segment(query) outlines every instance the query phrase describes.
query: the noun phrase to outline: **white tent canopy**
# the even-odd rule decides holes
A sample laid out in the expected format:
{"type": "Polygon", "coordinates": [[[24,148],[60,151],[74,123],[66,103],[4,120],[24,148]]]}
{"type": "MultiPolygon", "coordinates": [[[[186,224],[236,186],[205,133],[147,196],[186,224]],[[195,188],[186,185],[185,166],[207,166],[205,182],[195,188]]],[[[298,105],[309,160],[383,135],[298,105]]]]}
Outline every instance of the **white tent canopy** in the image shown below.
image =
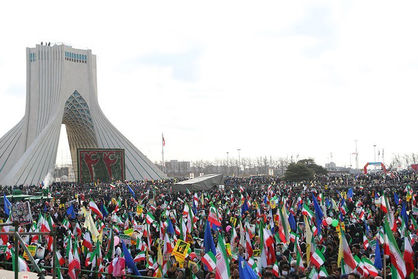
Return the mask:
{"type": "Polygon", "coordinates": [[[173,191],[177,192],[176,191],[184,192],[188,191],[186,189],[190,191],[194,191],[209,190],[215,186],[220,185],[223,183],[223,174],[208,174],[199,177],[188,180],[182,181],[178,183],[176,183],[173,187],[173,191]]]}

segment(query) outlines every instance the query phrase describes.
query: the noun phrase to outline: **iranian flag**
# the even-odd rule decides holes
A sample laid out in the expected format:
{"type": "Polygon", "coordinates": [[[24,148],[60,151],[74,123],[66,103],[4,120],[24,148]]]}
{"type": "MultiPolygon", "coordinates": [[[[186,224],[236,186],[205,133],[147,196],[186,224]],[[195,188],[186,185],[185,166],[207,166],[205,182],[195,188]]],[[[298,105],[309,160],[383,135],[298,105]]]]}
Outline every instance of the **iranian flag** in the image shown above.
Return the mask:
{"type": "Polygon", "coordinates": [[[363,246],[364,250],[367,250],[369,246],[369,242],[368,239],[364,233],[363,238],[363,246]]]}
{"type": "Polygon", "coordinates": [[[308,205],[304,204],[303,203],[302,214],[310,218],[311,220],[314,216],[314,213],[310,210],[308,205]]]}
{"type": "Polygon", "coordinates": [[[357,256],[354,256],[355,262],[356,260],[357,265],[356,269],[358,273],[364,277],[368,277],[369,273],[361,259],[357,256]]]}
{"type": "Polygon", "coordinates": [[[253,251],[251,243],[251,240],[248,229],[247,229],[245,234],[246,242],[246,251],[248,255],[248,257],[251,257],[253,255],[253,251]]]}
{"type": "Polygon", "coordinates": [[[412,223],[410,227],[410,229],[413,233],[413,231],[417,231],[415,232],[418,233],[418,225],[416,221],[415,222],[415,218],[411,218],[409,219],[413,222],[412,223]]]}
{"type": "Polygon", "coordinates": [[[153,213],[149,212],[146,214],[146,222],[149,224],[153,224],[151,223],[155,222],[155,217],[151,214],[153,213]]]}
{"type": "Polygon", "coordinates": [[[68,267],[68,274],[71,279],[77,279],[77,274],[76,269],[80,269],[80,263],[75,260],[71,251],[70,251],[68,259],[69,264],[68,267]]]}
{"type": "Polygon", "coordinates": [[[80,237],[82,235],[82,231],[80,226],[78,222],[77,222],[74,228],[73,233],[74,234],[80,237]]]}
{"type": "Polygon", "coordinates": [[[386,218],[384,222],[385,238],[384,249],[385,253],[389,253],[391,261],[392,264],[397,271],[401,278],[406,278],[407,273],[404,259],[403,258],[402,254],[399,249],[395,239],[391,230],[388,223],[387,219],[386,218]]]}
{"type": "Polygon", "coordinates": [[[188,203],[186,203],[184,204],[183,215],[184,217],[188,217],[189,213],[189,207],[188,203]]]}
{"type": "Polygon", "coordinates": [[[231,252],[234,252],[236,249],[237,244],[238,236],[236,232],[235,227],[232,227],[231,239],[230,242],[231,248],[231,252]]]}
{"type": "Polygon", "coordinates": [[[19,272],[20,271],[28,271],[29,273],[30,269],[28,265],[24,259],[20,257],[18,257],[19,272]]]}
{"type": "Polygon", "coordinates": [[[305,269],[301,255],[299,244],[297,242],[296,257],[296,264],[299,269],[299,270],[304,271],[305,269]]]}
{"type": "Polygon", "coordinates": [[[352,270],[345,270],[345,272],[348,272],[343,274],[347,274],[350,272],[355,270],[357,265],[357,263],[354,258],[352,254],[346,239],[343,231],[341,231],[342,251],[344,262],[344,266],[352,270]]]}
{"type": "Polygon", "coordinates": [[[378,276],[378,271],[372,262],[368,258],[364,257],[362,258],[363,266],[368,272],[371,277],[374,277],[378,276]]]}
{"type": "Polygon", "coordinates": [[[414,270],[414,266],[413,257],[414,253],[409,240],[409,238],[408,236],[404,238],[404,255],[403,257],[405,262],[406,270],[406,275],[409,276],[414,270]]]}
{"type": "Polygon", "coordinates": [[[230,278],[230,274],[229,261],[225,246],[225,243],[222,235],[220,234],[219,233],[218,239],[218,243],[216,251],[216,269],[215,278],[218,279],[228,279],[230,278]]]}
{"type": "Polygon", "coordinates": [[[144,251],[140,251],[142,252],[139,252],[137,256],[134,258],[134,262],[136,263],[141,261],[145,261],[146,257],[146,252],[144,251]]]}
{"type": "Polygon", "coordinates": [[[325,258],[323,254],[322,253],[319,248],[316,248],[315,252],[312,255],[310,259],[311,263],[317,267],[315,268],[320,268],[324,263],[325,262],[325,258]]]}
{"type": "Polygon", "coordinates": [[[210,223],[215,225],[219,227],[220,225],[221,227],[221,223],[218,216],[216,208],[212,205],[211,204],[209,211],[208,219],[207,219],[210,223]]]}
{"type": "Polygon", "coordinates": [[[380,207],[381,209],[384,213],[388,213],[388,208],[389,204],[387,200],[387,198],[383,193],[383,196],[381,198],[381,203],[380,207]]]}
{"type": "Polygon", "coordinates": [[[175,234],[178,236],[182,235],[181,234],[181,230],[180,229],[176,224],[175,229],[175,234]]]}
{"type": "Polygon", "coordinates": [[[68,219],[66,218],[65,218],[62,224],[62,225],[66,230],[70,230],[69,229],[71,226],[68,219]]]}
{"type": "Polygon", "coordinates": [[[51,228],[48,222],[41,213],[39,224],[38,226],[41,232],[50,232],[51,230],[51,228]]]}
{"type": "Polygon", "coordinates": [[[57,259],[60,266],[63,266],[65,264],[65,260],[62,256],[59,250],[57,250],[56,253],[57,259]]]}
{"type": "Polygon", "coordinates": [[[269,265],[273,265],[276,261],[276,257],[274,249],[274,239],[271,233],[271,230],[264,227],[263,232],[264,247],[266,258],[267,264],[269,265]]]}
{"type": "Polygon", "coordinates": [[[308,274],[308,278],[311,279],[318,279],[319,277],[319,275],[316,269],[317,268],[312,268],[311,272],[308,274]]]}
{"type": "Polygon", "coordinates": [[[341,213],[344,215],[346,215],[348,211],[348,208],[346,204],[345,200],[342,200],[340,208],[341,213]]]}
{"type": "Polygon", "coordinates": [[[169,254],[173,251],[174,247],[167,233],[166,232],[164,239],[164,247],[163,251],[164,253],[162,254],[166,255],[164,254],[169,254]]]}
{"type": "Polygon", "coordinates": [[[81,268],[80,261],[78,257],[77,248],[76,246],[74,250],[74,251],[76,255],[73,255],[73,251],[72,242],[71,236],[69,236],[69,242],[67,247],[68,267],[68,275],[69,275],[71,279],[76,279],[77,277],[78,272],[76,270],[81,268]]]}
{"type": "Polygon", "coordinates": [[[210,251],[204,255],[201,259],[201,260],[206,266],[211,273],[216,267],[216,258],[214,254],[210,251]]]}
{"type": "Polygon", "coordinates": [[[274,239],[272,235],[270,230],[266,228],[265,226],[263,231],[264,233],[264,242],[267,247],[273,247],[274,239]]]}
{"type": "Polygon", "coordinates": [[[91,234],[87,231],[86,231],[83,236],[83,243],[82,241],[83,246],[87,248],[91,253],[93,249],[92,241],[90,235],[91,234]]]}
{"type": "Polygon", "coordinates": [[[16,254],[15,256],[14,250],[11,250],[11,254],[13,266],[13,270],[16,270],[16,267],[19,272],[26,271],[30,271],[30,269],[28,265],[24,259],[18,256],[16,254]],[[18,258],[18,267],[15,266],[15,257],[17,256],[18,258]]]}
{"type": "Polygon", "coordinates": [[[99,209],[95,202],[91,200],[89,203],[89,209],[94,213],[101,219],[103,219],[103,215],[101,211],[99,209]]]}
{"type": "Polygon", "coordinates": [[[199,198],[196,192],[193,197],[193,202],[196,207],[198,207],[199,202],[199,198]]]}
{"type": "MultiPolygon", "coordinates": [[[[92,264],[95,259],[97,250],[95,249],[94,251],[88,252],[85,260],[85,266],[87,267],[91,264],[92,264]]],[[[92,265],[92,269],[94,266],[92,265]]]]}
{"type": "Polygon", "coordinates": [[[275,277],[279,277],[279,267],[277,261],[276,261],[274,265],[273,264],[273,268],[272,271],[275,277]]]}
{"type": "Polygon", "coordinates": [[[326,266],[321,266],[320,270],[319,271],[319,277],[328,277],[329,275],[325,267],[326,266]]]}
{"type": "Polygon", "coordinates": [[[295,242],[297,236],[295,232],[291,232],[290,235],[290,240],[292,243],[295,242]]]}
{"type": "Polygon", "coordinates": [[[61,272],[61,268],[59,266],[55,269],[57,269],[57,275],[56,275],[58,279],[64,279],[64,277],[63,277],[61,272]]]}

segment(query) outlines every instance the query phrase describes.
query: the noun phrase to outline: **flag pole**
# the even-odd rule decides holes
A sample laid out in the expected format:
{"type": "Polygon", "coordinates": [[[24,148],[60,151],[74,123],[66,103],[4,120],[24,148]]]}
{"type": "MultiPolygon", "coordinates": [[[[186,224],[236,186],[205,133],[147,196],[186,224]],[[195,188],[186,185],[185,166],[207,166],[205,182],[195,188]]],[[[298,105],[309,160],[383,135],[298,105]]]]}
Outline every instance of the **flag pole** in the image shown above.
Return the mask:
{"type": "Polygon", "coordinates": [[[384,263],[383,264],[383,269],[384,279],[388,278],[387,277],[386,270],[386,258],[384,253],[383,259],[384,263]]]}

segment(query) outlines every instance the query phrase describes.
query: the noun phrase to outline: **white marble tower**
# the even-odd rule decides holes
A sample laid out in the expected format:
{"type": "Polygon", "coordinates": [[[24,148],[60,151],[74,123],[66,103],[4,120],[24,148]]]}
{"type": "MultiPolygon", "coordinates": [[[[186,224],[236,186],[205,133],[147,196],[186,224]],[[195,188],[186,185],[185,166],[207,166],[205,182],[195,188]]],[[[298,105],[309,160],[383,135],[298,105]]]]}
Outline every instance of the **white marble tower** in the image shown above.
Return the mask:
{"type": "Polygon", "coordinates": [[[66,45],[36,45],[36,48],[27,48],[26,53],[27,61],[26,108],[24,118],[0,139],[0,185],[31,185],[40,183],[48,173],[54,169],[61,126],[65,123],[68,137],[74,170],[77,171],[77,148],[121,148],[125,150],[126,180],[160,179],[165,178],[165,174],[161,171],[110,123],[103,113],[98,103],[96,69],[96,56],[89,50],[76,49],[66,45]]]}

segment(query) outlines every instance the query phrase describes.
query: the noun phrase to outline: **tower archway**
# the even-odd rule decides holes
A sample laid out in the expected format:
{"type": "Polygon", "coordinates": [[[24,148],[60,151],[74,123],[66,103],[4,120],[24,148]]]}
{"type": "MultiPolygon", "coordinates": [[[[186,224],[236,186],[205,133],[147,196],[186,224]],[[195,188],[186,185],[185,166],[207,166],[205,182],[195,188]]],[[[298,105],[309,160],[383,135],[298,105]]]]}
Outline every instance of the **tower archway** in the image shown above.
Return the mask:
{"type": "Polygon", "coordinates": [[[94,126],[89,107],[86,101],[76,89],[65,103],[62,121],[66,128],[66,130],[73,168],[76,174],[78,170],[77,157],[77,148],[97,148],[97,141],[95,133],[94,126]]]}

